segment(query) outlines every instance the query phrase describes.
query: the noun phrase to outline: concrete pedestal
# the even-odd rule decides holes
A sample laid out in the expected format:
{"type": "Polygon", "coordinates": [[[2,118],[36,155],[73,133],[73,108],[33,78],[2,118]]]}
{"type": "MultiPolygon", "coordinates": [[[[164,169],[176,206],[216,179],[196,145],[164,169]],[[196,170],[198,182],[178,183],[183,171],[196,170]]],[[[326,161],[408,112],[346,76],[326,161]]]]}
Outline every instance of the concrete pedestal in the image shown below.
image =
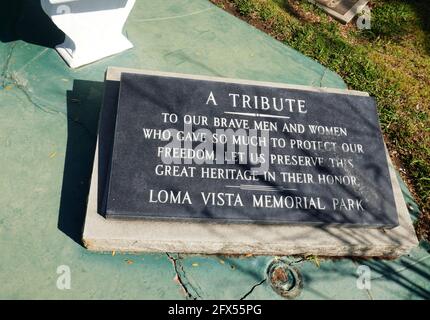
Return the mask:
{"type": "MultiPolygon", "coordinates": [[[[229,224],[147,220],[129,221],[107,220],[97,212],[98,202],[99,160],[99,152],[97,147],[95,158],[83,237],[84,244],[89,250],[98,251],[198,253],[207,254],[244,254],[267,255],[302,255],[337,256],[374,256],[395,257],[405,254],[419,244],[393,167],[388,156],[390,174],[400,225],[392,229],[385,229],[330,227],[323,228],[314,226],[290,225],[229,224]]],[[[131,70],[112,68],[107,71],[106,81],[119,81],[121,72],[126,71],[138,73],[138,70],[131,70]]],[[[345,93],[346,90],[318,88],[307,88],[311,90],[330,92],[345,93]]],[[[258,84],[257,82],[240,80],[235,82],[246,84],[258,84]]],[[[216,78],[190,76],[189,78],[215,80],[216,78]]],[[[303,89],[307,87],[284,85],[287,87],[303,89]]],[[[163,73],[153,72],[158,75],[169,76],[169,73],[163,73]]],[[[270,86],[270,82],[263,85],[270,86]]]]}
{"type": "Polygon", "coordinates": [[[59,28],[65,33],[66,37],[64,42],[56,47],[57,51],[71,68],[76,68],[124,51],[133,47],[133,45],[122,33],[123,27],[134,5],[135,0],[109,0],[105,1],[93,0],[41,0],[42,7],[45,12],[59,28]]]}

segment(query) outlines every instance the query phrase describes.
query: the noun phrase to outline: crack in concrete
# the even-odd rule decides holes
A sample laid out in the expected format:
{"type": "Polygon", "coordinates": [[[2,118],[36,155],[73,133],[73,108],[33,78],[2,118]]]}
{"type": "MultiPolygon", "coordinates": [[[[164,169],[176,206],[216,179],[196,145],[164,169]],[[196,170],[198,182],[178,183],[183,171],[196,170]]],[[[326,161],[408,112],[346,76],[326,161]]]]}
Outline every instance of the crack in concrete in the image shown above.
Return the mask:
{"type": "Polygon", "coordinates": [[[253,285],[249,291],[238,300],[243,300],[247,298],[254,290],[257,287],[261,285],[265,282],[266,282],[267,278],[264,278],[264,279],[257,283],[253,285]]]}
{"type": "Polygon", "coordinates": [[[180,262],[181,259],[178,254],[177,258],[174,257],[170,254],[166,252],[166,254],[168,258],[172,263],[173,264],[177,279],[179,284],[186,294],[188,299],[197,300],[198,298],[202,298],[197,291],[192,285],[188,279],[185,272],[183,265],[180,262]],[[192,290],[194,294],[191,292],[192,290]]]}
{"type": "Polygon", "coordinates": [[[15,86],[16,88],[22,92],[28,101],[29,102],[36,108],[42,111],[43,112],[50,114],[62,114],[61,112],[55,111],[52,110],[48,107],[43,106],[35,101],[30,94],[24,84],[20,83],[19,80],[12,75],[8,76],[7,75],[7,80],[9,80],[9,85],[11,84],[15,86]]]}
{"type": "Polygon", "coordinates": [[[28,91],[25,86],[26,85],[21,84],[18,79],[17,79],[12,75],[7,77],[10,82],[10,84],[13,84],[16,88],[22,92],[28,101],[29,102],[36,108],[48,114],[55,115],[61,115],[71,122],[79,126],[86,132],[88,136],[92,138],[96,138],[92,132],[81,122],[61,112],[57,111],[53,111],[51,108],[43,106],[38,103],[33,99],[28,91]]]}
{"type": "Polygon", "coordinates": [[[2,83],[3,88],[6,88],[9,84],[14,86],[23,93],[26,98],[33,106],[42,111],[51,114],[63,114],[60,112],[51,110],[42,106],[35,101],[31,96],[24,84],[20,82],[18,78],[12,73],[9,72],[9,70],[16,45],[15,41],[11,46],[6,58],[6,62],[1,73],[2,83]]]}
{"type": "Polygon", "coordinates": [[[303,258],[299,258],[298,260],[291,261],[286,264],[289,266],[291,266],[296,264],[300,264],[308,260],[305,259],[307,258],[301,257],[303,258]]]}
{"type": "Polygon", "coordinates": [[[181,287],[184,291],[186,294],[188,299],[189,298],[195,300],[196,300],[188,290],[188,288],[187,288],[182,280],[181,276],[179,275],[177,263],[177,259],[172,256],[168,253],[166,251],[166,254],[168,258],[172,263],[175,271],[176,277],[181,287]]]}
{"type": "Polygon", "coordinates": [[[43,50],[36,55],[21,67],[16,71],[16,73],[20,73],[22,71],[28,66],[34,62],[38,59],[44,54],[48,51],[48,48],[44,48],[43,50]]]}
{"type": "Polygon", "coordinates": [[[8,72],[9,67],[11,62],[11,60],[14,50],[16,46],[16,43],[13,43],[11,46],[6,58],[6,61],[4,65],[3,69],[1,73],[2,82],[2,86],[5,87],[7,86],[8,72]]]}
{"type": "Polygon", "coordinates": [[[200,14],[209,11],[216,9],[212,7],[208,7],[210,8],[207,8],[189,13],[181,15],[171,16],[166,17],[162,17],[138,19],[134,19],[134,21],[145,22],[160,21],[174,19],[182,18],[200,14]]]}
{"type": "MultiPolygon", "coordinates": [[[[43,106],[35,101],[30,94],[24,84],[20,82],[18,78],[12,73],[9,72],[9,70],[14,52],[17,44],[15,42],[11,44],[10,49],[7,55],[5,64],[1,72],[0,76],[2,83],[2,87],[4,88],[9,85],[13,85],[14,86],[23,93],[26,98],[33,106],[42,111],[46,113],[51,114],[57,115],[57,114],[65,116],[67,119],[80,126],[85,130],[90,137],[94,137],[88,128],[82,123],[58,111],[53,111],[51,108],[43,106]]],[[[31,62],[32,62],[38,58],[48,50],[46,49],[41,52],[35,57],[23,66],[20,70],[27,66],[31,62]]]]}
{"type": "Polygon", "coordinates": [[[328,68],[325,67],[321,77],[319,81],[319,87],[322,87],[323,81],[326,75],[328,68]]]}
{"type": "Polygon", "coordinates": [[[7,87],[8,85],[12,85],[21,91],[29,102],[38,109],[46,113],[53,114],[57,114],[60,112],[56,112],[44,107],[39,104],[33,99],[23,83],[21,83],[17,77],[12,73],[9,72],[9,70],[16,45],[15,41],[11,46],[6,58],[6,62],[1,73],[2,83],[3,88],[7,87]]]}
{"type": "Polygon", "coordinates": [[[370,290],[368,289],[365,290],[370,300],[374,300],[373,296],[372,295],[370,290]]]}
{"type": "MultiPolygon", "coordinates": [[[[21,83],[17,77],[12,73],[9,72],[9,70],[16,45],[16,43],[13,43],[7,55],[5,64],[0,75],[2,83],[3,88],[7,87],[8,85],[12,85],[22,92],[26,99],[30,103],[37,109],[49,114],[56,115],[62,115],[68,120],[84,129],[84,130],[91,138],[95,138],[94,134],[82,123],[61,112],[57,111],[53,111],[52,108],[47,107],[40,104],[35,101],[26,87],[25,84],[21,83]]],[[[47,50],[43,50],[37,57],[41,56],[47,50]]],[[[29,65],[27,63],[25,66],[29,65]]]]}

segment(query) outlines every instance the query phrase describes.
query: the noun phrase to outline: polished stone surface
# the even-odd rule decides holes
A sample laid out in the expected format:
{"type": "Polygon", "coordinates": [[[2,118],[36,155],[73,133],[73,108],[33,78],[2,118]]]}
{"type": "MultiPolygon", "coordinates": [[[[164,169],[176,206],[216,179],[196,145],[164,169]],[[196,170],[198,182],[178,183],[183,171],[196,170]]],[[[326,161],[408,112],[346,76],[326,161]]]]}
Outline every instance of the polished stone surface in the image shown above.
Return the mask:
{"type": "Polygon", "coordinates": [[[109,176],[106,215],[110,218],[143,218],[203,221],[213,222],[286,223],[351,226],[394,227],[399,224],[374,98],[352,92],[316,92],[310,88],[295,89],[279,84],[254,83],[238,80],[232,82],[226,79],[194,79],[190,76],[122,73],[118,109],[116,116],[115,137],[109,176]],[[253,135],[258,144],[248,147],[246,139],[253,135]],[[251,155],[264,158],[264,162],[252,164],[251,155]],[[185,142],[176,133],[184,132],[185,142]],[[222,137],[226,138],[227,144],[220,142],[222,137]],[[201,151],[200,158],[194,151],[201,151]],[[335,177],[343,180],[335,183],[335,177]],[[271,129],[262,131],[263,126],[271,129]],[[235,137],[239,143],[232,143],[235,137]]]}

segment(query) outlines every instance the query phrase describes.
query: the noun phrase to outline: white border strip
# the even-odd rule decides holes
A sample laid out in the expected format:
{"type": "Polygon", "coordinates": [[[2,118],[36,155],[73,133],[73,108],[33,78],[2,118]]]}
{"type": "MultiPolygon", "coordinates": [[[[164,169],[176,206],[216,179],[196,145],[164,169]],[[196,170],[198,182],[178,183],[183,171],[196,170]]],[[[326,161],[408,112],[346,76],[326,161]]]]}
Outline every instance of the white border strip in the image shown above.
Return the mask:
{"type": "Polygon", "coordinates": [[[367,92],[352,90],[320,87],[316,87],[299,85],[294,85],[282,83],[269,82],[249,80],[227,78],[195,75],[166,72],[138,69],[114,67],[108,67],[106,74],[106,80],[115,81],[120,81],[121,75],[123,73],[130,73],[148,75],[177,78],[208,81],[227,83],[230,83],[252,85],[258,86],[291,89],[324,93],[331,93],[352,95],[359,96],[370,96],[367,92]]]}

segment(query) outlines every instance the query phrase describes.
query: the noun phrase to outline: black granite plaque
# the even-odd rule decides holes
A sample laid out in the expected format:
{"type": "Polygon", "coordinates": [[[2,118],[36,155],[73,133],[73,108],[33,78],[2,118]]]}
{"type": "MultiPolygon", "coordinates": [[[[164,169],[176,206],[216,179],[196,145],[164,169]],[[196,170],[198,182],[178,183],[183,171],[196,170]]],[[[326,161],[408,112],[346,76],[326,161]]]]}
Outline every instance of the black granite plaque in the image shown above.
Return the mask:
{"type": "Polygon", "coordinates": [[[388,168],[386,154],[373,98],[357,94],[331,93],[267,86],[173,77],[123,73],[120,86],[110,173],[106,202],[106,218],[147,219],[179,219],[220,222],[285,223],[380,227],[393,227],[399,225],[388,168]]]}

